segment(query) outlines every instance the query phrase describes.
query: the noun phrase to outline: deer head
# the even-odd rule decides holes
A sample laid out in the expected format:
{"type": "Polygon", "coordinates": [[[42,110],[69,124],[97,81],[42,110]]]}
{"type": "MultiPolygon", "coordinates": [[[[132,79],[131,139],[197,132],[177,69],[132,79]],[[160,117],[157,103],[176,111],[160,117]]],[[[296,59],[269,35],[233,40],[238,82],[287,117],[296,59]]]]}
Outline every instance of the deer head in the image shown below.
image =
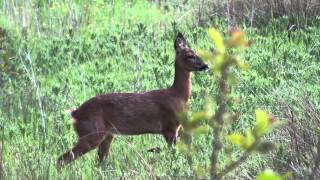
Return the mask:
{"type": "Polygon", "coordinates": [[[176,65],[177,65],[190,72],[193,71],[201,71],[206,70],[208,69],[208,65],[204,63],[202,59],[198,56],[196,54],[193,50],[189,48],[185,39],[181,33],[179,31],[175,39],[174,46],[176,54],[176,65]]]}

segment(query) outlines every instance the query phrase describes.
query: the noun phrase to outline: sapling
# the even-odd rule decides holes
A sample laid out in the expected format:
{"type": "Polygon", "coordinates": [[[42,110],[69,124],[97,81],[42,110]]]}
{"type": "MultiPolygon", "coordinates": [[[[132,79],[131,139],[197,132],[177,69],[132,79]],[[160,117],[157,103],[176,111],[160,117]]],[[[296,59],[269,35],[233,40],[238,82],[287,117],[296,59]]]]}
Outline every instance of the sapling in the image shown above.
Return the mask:
{"type": "MultiPolygon", "coordinates": [[[[204,111],[193,113],[189,116],[186,114],[181,115],[180,119],[184,130],[181,136],[181,142],[178,147],[186,153],[188,163],[192,167],[193,171],[197,177],[202,176],[206,172],[210,172],[210,178],[213,180],[219,180],[224,178],[232,171],[237,168],[247,160],[254,153],[267,153],[276,146],[272,143],[263,139],[265,135],[281,124],[273,115],[260,109],[255,110],[255,123],[254,128],[247,129],[245,134],[234,132],[227,134],[224,130],[230,126],[235,120],[239,118],[240,113],[234,113],[229,109],[236,103],[240,101],[232,96],[232,89],[236,84],[238,80],[234,74],[237,71],[243,71],[248,69],[249,65],[239,59],[239,52],[249,46],[250,42],[246,40],[244,32],[232,27],[229,31],[229,36],[227,40],[224,40],[222,35],[216,29],[209,29],[208,34],[213,43],[215,49],[212,51],[201,50],[196,53],[208,63],[218,84],[217,93],[213,100],[216,104],[216,108],[210,107],[210,102],[206,104],[204,111]],[[193,146],[191,137],[206,132],[212,132],[212,151],[210,159],[210,168],[201,168],[194,166],[192,155],[197,150],[193,146]],[[241,155],[235,160],[230,160],[227,164],[223,166],[218,157],[224,152],[230,153],[230,143],[234,145],[243,151],[241,155]]],[[[270,170],[260,173],[256,178],[263,179],[270,175],[282,179],[286,176],[280,176],[270,170]]]]}

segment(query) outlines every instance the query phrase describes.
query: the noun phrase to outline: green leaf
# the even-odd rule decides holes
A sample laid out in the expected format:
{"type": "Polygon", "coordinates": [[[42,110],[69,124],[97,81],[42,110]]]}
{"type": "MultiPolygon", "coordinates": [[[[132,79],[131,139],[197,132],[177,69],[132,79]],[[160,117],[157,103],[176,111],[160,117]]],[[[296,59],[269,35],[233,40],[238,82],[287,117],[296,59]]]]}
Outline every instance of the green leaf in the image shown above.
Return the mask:
{"type": "Polygon", "coordinates": [[[195,135],[198,135],[208,133],[210,130],[211,129],[210,126],[206,125],[205,125],[198,127],[191,130],[191,133],[195,135]]]}
{"type": "Polygon", "coordinates": [[[264,171],[259,174],[256,179],[259,180],[283,180],[284,178],[273,171],[269,169],[268,169],[264,171]]]}
{"type": "Polygon", "coordinates": [[[255,132],[258,137],[260,137],[266,134],[269,129],[269,123],[268,116],[267,112],[263,111],[259,109],[257,109],[255,113],[256,115],[256,119],[255,132]]]}
{"type": "Polygon", "coordinates": [[[224,54],[225,52],[225,47],[222,36],[221,35],[216,29],[212,28],[211,27],[208,31],[208,34],[209,36],[212,40],[216,48],[219,52],[220,53],[224,54]]]}

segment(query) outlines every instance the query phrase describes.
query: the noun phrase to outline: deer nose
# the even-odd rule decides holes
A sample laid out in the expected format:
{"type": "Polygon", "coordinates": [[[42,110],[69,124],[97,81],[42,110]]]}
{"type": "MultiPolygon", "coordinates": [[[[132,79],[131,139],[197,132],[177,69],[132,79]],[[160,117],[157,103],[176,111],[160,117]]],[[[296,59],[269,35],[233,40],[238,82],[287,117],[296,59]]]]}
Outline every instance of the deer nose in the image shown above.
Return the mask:
{"type": "Polygon", "coordinates": [[[202,65],[199,69],[201,71],[207,70],[209,68],[207,64],[202,65]]]}

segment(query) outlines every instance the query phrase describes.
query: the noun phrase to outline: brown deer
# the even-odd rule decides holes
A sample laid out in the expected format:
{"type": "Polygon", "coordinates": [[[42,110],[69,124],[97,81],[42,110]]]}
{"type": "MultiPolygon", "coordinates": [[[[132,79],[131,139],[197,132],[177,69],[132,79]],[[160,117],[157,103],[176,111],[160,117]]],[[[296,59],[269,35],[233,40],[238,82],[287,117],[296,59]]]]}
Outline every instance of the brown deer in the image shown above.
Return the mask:
{"type": "Polygon", "coordinates": [[[58,168],[63,164],[67,164],[91,150],[98,147],[98,159],[101,163],[108,154],[110,146],[114,135],[136,135],[148,133],[157,134],[162,134],[170,147],[175,144],[180,126],[179,120],[177,116],[178,113],[186,110],[186,105],[191,93],[191,71],[200,71],[208,69],[208,66],[196,55],[194,51],[189,48],[185,39],[181,33],[178,33],[175,40],[174,45],[176,54],[175,63],[175,75],[173,85],[167,89],[155,90],[144,93],[112,93],[100,95],[92,98],[85,102],[77,109],[71,111],[72,121],[75,130],[78,136],[78,142],[75,146],[60,157],[57,162],[58,168]]]}

